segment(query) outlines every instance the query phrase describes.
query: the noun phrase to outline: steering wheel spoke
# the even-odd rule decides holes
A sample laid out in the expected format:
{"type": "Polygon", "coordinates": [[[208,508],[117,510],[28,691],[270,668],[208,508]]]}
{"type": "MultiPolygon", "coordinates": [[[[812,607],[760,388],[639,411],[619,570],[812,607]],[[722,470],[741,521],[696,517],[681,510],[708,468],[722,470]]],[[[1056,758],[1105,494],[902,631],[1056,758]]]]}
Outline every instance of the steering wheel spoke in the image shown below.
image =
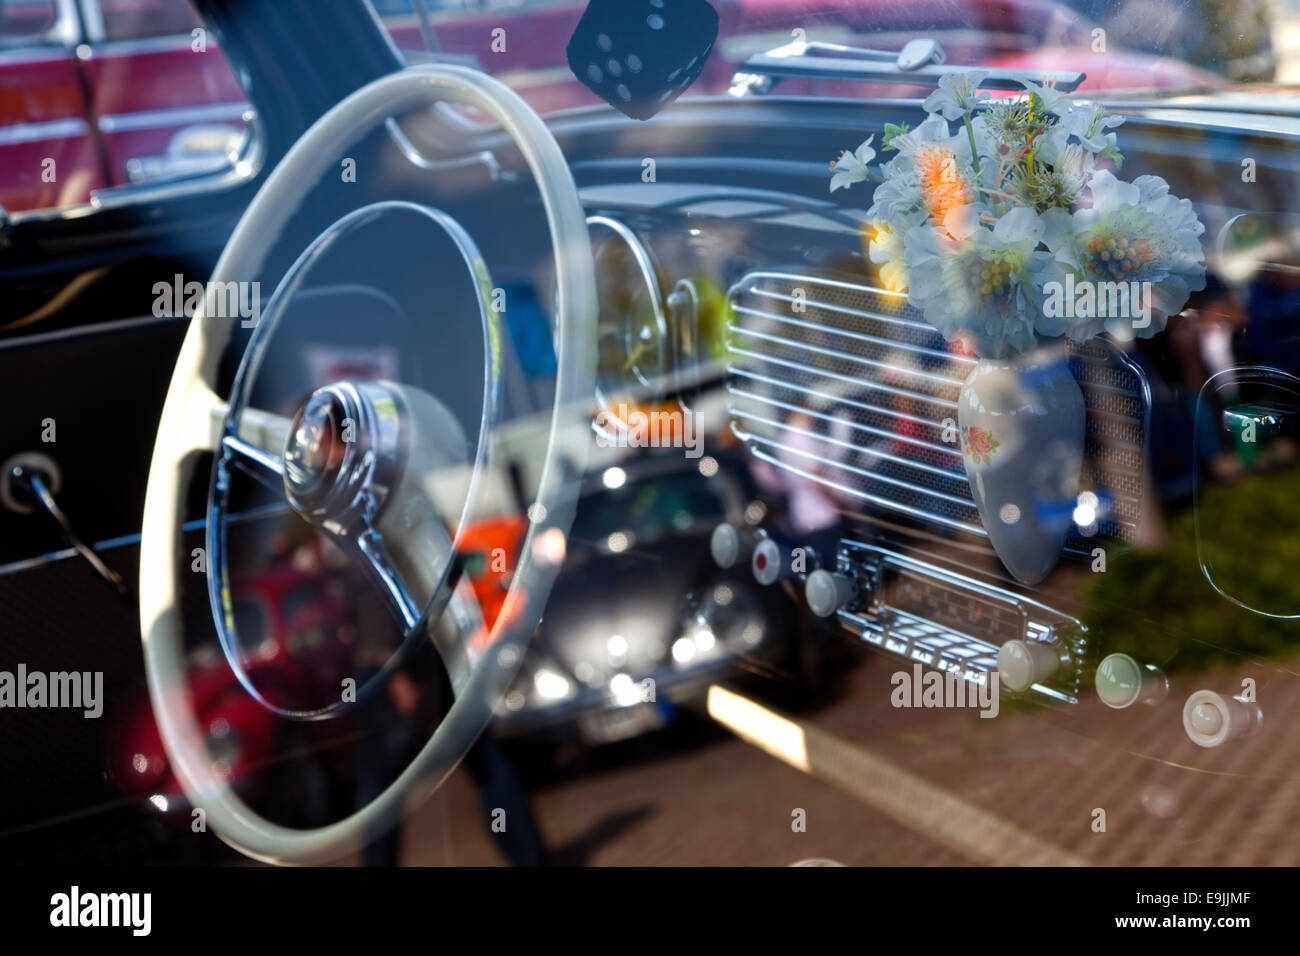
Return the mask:
{"type": "Polygon", "coordinates": [[[379,589],[390,611],[405,632],[411,632],[418,624],[422,616],[422,607],[411,594],[401,573],[386,554],[382,536],[371,528],[352,540],[355,559],[367,572],[379,589]]]}
{"type": "Polygon", "coordinates": [[[271,490],[283,494],[284,490],[284,465],[281,457],[242,439],[234,435],[225,435],[222,440],[222,450],[226,461],[271,490]]]}

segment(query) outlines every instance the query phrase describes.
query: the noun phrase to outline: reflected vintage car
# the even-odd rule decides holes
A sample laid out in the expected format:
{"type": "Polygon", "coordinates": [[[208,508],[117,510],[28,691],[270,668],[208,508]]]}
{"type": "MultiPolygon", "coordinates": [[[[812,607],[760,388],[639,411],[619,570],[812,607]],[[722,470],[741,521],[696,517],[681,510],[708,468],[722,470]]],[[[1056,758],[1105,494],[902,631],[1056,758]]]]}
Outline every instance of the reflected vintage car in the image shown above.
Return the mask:
{"type": "Polygon", "coordinates": [[[49,4],[10,0],[0,22],[25,38],[70,21],[39,58],[7,34],[0,58],[0,187],[20,197],[0,226],[0,762],[22,769],[23,786],[0,789],[0,862],[168,860],[204,840],[271,864],[339,861],[399,834],[407,860],[488,860],[503,844],[491,815],[506,803],[556,841],[591,832],[593,862],[1124,864],[1300,864],[1286,803],[1299,766],[1300,265],[1296,4],[997,1],[910,5],[842,0],[609,0],[468,7],[345,0],[195,0],[207,51],[156,41],[185,66],[89,71],[109,60],[110,14],[156,10],[128,0],[49,4]],[[500,737],[557,731],[608,742],[665,720],[672,701],[700,710],[689,753],[636,745],[594,774],[537,780],[515,773],[500,737]],[[174,134],[212,103],[241,106],[221,166],[160,163],[174,134]],[[137,838],[158,816],[155,795],[203,807],[207,830],[137,838]],[[795,678],[827,640],[842,652],[828,695],[795,678]],[[37,59],[63,78],[49,88],[4,72],[37,59]],[[111,135],[148,128],[159,138],[114,154],[111,135]],[[42,152],[75,126],[86,155],[42,152]],[[820,807],[817,827],[791,829],[791,808],[820,807]]]}
{"type": "Polygon", "coordinates": [[[494,732],[506,737],[578,737],[589,744],[621,740],[668,725],[680,704],[700,705],[708,685],[746,673],[787,680],[798,678],[800,627],[793,602],[778,590],[762,588],[744,568],[717,569],[709,553],[709,540],[718,523],[744,523],[759,491],[741,462],[727,456],[692,459],[662,454],[606,468],[587,483],[569,539],[565,570],[556,583],[544,619],[514,684],[504,697],[494,732]]]}

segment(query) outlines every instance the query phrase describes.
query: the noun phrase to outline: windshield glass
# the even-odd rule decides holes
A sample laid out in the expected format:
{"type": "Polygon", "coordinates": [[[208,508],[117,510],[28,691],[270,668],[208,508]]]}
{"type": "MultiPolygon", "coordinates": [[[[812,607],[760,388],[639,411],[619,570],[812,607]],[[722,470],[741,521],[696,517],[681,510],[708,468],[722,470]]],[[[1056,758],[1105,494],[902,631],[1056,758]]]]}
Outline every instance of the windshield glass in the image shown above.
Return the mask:
{"type": "MultiPolygon", "coordinates": [[[[949,65],[1083,72],[1082,92],[1161,94],[1212,91],[1239,84],[1276,85],[1295,83],[1300,75],[1300,2],[1296,0],[923,0],[904,4],[893,0],[711,0],[718,17],[718,34],[702,72],[681,95],[693,97],[734,93],[734,77],[751,57],[774,51],[789,57],[795,43],[825,44],[894,52],[918,37],[938,41],[949,65]]],[[[423,0],[375,0],[375,6],[399,45],[413,63],[435,56],[475,64],[506,81],[541,112],[601,103],[599,96],[576,78],[565,56],[587,4],[570,0],[423,0]],[[419,8],[424,7],[428,20],[422,25],[419,8]]],[[[770,88],[777,95],[923,97],[920,87],[872,82],[846,82],[824,78],[785,77],[770,88]]],[[[580,57],[581,69],[612,83],[630,66],[595,49],[590,57],[580,57]]],[[[668,24],[649,40],[670,45],[689,42],[668,24]]]]}

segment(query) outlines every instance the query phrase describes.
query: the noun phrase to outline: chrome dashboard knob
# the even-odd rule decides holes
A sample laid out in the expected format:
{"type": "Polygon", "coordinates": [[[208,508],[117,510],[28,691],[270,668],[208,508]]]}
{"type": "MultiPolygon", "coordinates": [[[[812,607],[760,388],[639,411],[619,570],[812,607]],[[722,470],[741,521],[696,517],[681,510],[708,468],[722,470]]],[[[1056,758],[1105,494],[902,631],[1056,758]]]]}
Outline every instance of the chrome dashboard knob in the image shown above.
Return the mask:
{"type": "Polygon", "coordinates": [[[1015,692],[1027,691],[1033,684],[1049,679],[1061,665],[1061,647],[1054,641],[1011,640],[1003,644],[998,654],[998,670],[1001,682],[1007,688],[1015,692]]]}
{"type": "Polygon", "coordinates": [[[1155,704],[1164,698],[1168,690],[1168,680],[1162,671],[1152,665],[1141,664],[1127,653],[1112,653],[1102,660],[1096,670],[1094,682],[1098,697],[1107,706],[1114,709],[1125,709],[1140,701],[1149,704],[1155,704]]]}
{"type": "Polygon", "coordinates": [[[819,569],[808,574],[805,584],[805,597],[810,610],[818,617],[830,617],[853,600],[859,591],[856,580],[848,575],[819,569]]]}
{"type": "Polygon", "coordinates": [[[741,553],[742,543],[739,531],[733,525],[723,522],[714,529],[710,539],[710,551],[715,562],[720,568],[729,569],[737,563],[741,553]]]}
{"type": "Polygon", "coordinates": [[[1218,747],[1229,740],[1247,735],[1258,729],[1262,721],[1262,712],[1257,703],[1244,701],[1201,688],[1188,697],[1183,709],[1183,726],[1193,743],[1205,748],[1218,747]]]}

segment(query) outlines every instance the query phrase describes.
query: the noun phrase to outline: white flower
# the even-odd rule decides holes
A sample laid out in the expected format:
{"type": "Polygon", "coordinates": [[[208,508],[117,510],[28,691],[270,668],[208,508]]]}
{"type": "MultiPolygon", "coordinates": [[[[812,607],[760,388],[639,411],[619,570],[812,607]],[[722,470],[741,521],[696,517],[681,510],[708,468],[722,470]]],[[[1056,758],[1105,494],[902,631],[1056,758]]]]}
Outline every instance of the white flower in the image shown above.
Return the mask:
{"type": "Polygon", "coordinates": [[[866,180],[869,174],[868,165],[876,157],[876,151],[870,146],[875,134],[869,137],[852,153],[845,151],[831,167],[834,172],[830,184],[831,193],[842,187],[846,188],[852,184],[866,180]]]}
{"type": "Polygon", "coordinates": [[[1061,101],[1066,95],[1064,91],[1057,90],[1054,86],[1045,84],[1041,85],[1022,80],[1020,81],[1031,96],[1037,96],[1045,112],[1061,115],[1061,101]]]}
{"type": "Polygon", "coordinates": [[[910,286],[909,301],[949,340],[970,336],[982,357],[1005,357],[1032,348],[1036,343],[1034,320],[1039,311],[1039,271],[1045,263],[1046,253],[1037,250],[1045,228],[1038,215],[1028,207],[1016,207],[1004,215],[990,228],[979,221],[980,206],[951,209],[942,227],[919,227],[909,230],[903,239],[910,286]]]}
{"type": "Polygon", "coordinates": [[[1093,295],[1098,304],[1093,315],[1041,315],[1037,326],[1043,335],[1065,334],[1079,342],[1105,331],[1124,341],[1134,336],[1150,337],[1164,328],[1169,316],[1181,312],[1191,292],[1205,288],[1205,260],[1199,237],[1205,231],[1189,200],[1170,196],[1167,182],[1157,176],[1142,176],[1130,184],[1116,179],[1108,170],[1096,171],[1090,183],[1092,204],[1071,214],[1059,209],[1044,215],[1044,241],[1056,263],[1042,275],[1045,281],[1058,281],[1070,273],[1074,286],[1093,295]],[[1137,288],[1143,300],[1135,304],[1125,297],[1125,314],[1099,314],[1102,291],[1118,289],[1122,283],[1128,296],[1137,288]]]}
{"type": "Polygon", "coordinates": [[[978,91],[978,87],[989,75],[987,70],[972,70],[961,73],[946,74],[939,81],[938,88],[926,98],[922,106],[928,113],[942,115],[945,120],[951,120],[963,117],[973,112],[978,104],[988,99],[988,93],[978,91]]]}
{"type": "Polygon", "coordinates": [[[1058,184],[1059,197],[1077,198],[1086,188],[1094,173],[1096,157],[1080,144],[1068,141],[1068,133],[1059,123],[1038,138],[1037,157],[1051,167],[1053,181],[1058,184]]]}
{"type": "Polygon", "coordinates": [[[903,228],[933,215],[939,221],[948,209],[975,201],[978,197],[974,179],[969,141],[964,133],[951,134],[947,121],[935,115],[907,133],[894,137],[891,143],[899,153],[882,168],[886,181],[877,187],[868,213],[871,218],[886,220],[903,228]]]}
{"type": "Polygon", "coordinates": [[[908,289],[907,269],[904,252],[903,233],[895,230],[891,224],[880,220],[865,223],[868,238],[869,258],[872,263],[881,266],[880,277],[886,288],[892,292],[906,293],[908,289]]]}
{"type": "Polygon", "coordinates": [[[1072,137],[1085,149],[1094,154],[1099,153],[1116,144],[1116,135],[1107,131],[1124,123],[1124,117],[1108,114],[1099,106],[1086,106],[1074,104],[1067,112],[1060,114],[1059,128],[1072,137]]]}

